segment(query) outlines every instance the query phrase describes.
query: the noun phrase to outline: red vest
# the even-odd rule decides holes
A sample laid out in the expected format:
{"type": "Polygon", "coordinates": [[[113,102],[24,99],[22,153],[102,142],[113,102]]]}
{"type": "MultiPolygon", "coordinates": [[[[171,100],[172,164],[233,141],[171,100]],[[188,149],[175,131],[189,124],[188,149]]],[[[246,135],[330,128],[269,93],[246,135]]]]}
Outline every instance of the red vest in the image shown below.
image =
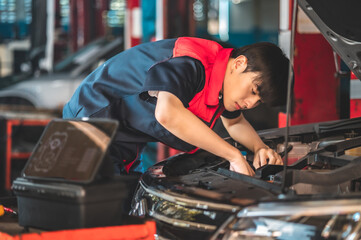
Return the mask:
{"type": "Polygon", "coordinates": [[[208,123],[210,127],[213,127],[216,119],[221,115],[224,110],[223,104],[219,104],[219,94],[221,90],[229,57],[233,49],[225,49],[217,43],[209,40],[187,37],[180,37],[176,42],[173,51],[173,57],[189,56],[198,60],[203,64],[205,71],[205,84],[203,89],[190,101],[188,109],[194,114],[208,123]]]}

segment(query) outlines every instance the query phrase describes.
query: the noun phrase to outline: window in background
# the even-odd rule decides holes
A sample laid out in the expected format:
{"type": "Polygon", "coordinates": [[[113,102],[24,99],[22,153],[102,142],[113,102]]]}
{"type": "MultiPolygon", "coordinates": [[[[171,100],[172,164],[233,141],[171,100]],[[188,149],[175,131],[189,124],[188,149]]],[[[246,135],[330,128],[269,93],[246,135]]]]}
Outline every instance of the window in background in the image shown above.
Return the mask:
{"type": "Polygon", "coordinates": [[[0,0],[0,41],[3,41],[7,39],[23,39],[29,36],[29,30],[32,18],[31,11],[31,0],[0,0]]]}
{"type": "Polygon", "coordinates": [[[227,43],[231,46],[238,47],[256,42],[265,41],[277,44],[278,42],[279,14],[279,0],[194,0],[193,13],[196,24],[196,35],[200,37],[212,38],[217,39],[221,42],[227,43]]]}
{"type": "Polygon", "coordinates": [[[107,27],[111,28],[111,33],[116,36],[120,36],[123,35],[124,27],[125,15],[126,1],[124,0],[111,0],[109,6],[109,10],[107,13],[106,21],[107,23],[107,27]]]}

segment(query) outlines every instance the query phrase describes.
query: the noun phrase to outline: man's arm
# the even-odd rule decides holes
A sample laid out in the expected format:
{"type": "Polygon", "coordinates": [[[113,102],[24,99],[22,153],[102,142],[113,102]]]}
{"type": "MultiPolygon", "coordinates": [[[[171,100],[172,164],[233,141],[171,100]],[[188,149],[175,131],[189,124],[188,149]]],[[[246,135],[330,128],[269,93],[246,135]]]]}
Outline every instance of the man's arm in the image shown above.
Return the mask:
{"type": "Polygon", "coordinates": [[[184,107],[181,101],[174,95],[168,92],[160,91],[158,94],[158,98],[155,113],[155,117],[160,124],[170,132],[179,138],[188,143],[212,153],[229,161],[231,165],[231,170],[237,171],[237,172],[249,175],[255,175],[252,169],[248,164],[240,152],[240,151],[224,140],[219,136],[190,111],[184,107]]]}
{"type": "Polygon", "coordinates": [[[242,113],[240,116],[234,119],[228,119],[224,117],[221,117],[223,124],[230,135],[233,139],[255,153],[254,161],[253,164],[256,169],[268,163],[271,164],[277,164],[282,165],[283,163],[282,158],[275,152],[266,145],[262,141],[254,129],[244,117],[242,113]]]}

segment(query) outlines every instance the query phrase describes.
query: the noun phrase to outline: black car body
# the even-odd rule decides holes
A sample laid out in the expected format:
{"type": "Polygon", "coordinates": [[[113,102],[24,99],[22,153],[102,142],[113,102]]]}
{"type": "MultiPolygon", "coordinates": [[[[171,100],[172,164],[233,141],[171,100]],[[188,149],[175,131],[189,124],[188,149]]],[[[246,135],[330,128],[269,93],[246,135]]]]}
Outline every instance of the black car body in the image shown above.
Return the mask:
{"type": "MultiPolygon", "coordinates": [[[[282,166],[268,165],[256,170],[255,178],[229,171],[229,162],[202,150],[192,154],[181,154],[170,158],[151,167],[141,178],[133,199],[131,215],[146,216],[156,219],[159,239],[335,239],[361,239],[361,233],[361,134],[361,118],[349,119],[290,127],[288,136],[289,146],[284,152],[285,128],[258,131],[265,144],[284,155],[288,151],[288,157],[298,156],[286,169],[282,166]]],[[[316,25],[334,49],[359,79],[361,79],[361,21],[358,13],[361,2],[354,0],[348,2],[323,0],[301,0],[297,3],[316,25]]],[[[231,139],[226,139],[246,154],[247,160],[252,161],[253,154],[243,147],[238,145],[231,139]]]]}
{"type": "MultiPolygon", "coordinates": [[[[300,234],[306,229],[312,229],[310,236],[317,239],[326,235],[320,235],[329,221],[338,217],[343,225],[340,229],[347,228],[348,220],[361,211],[360,179],[361,175],[361,157],[353,155],[359,155],[361,143],[361,137],[355,137],[361,135],[361,118],[348,120],[296,126],[290,129],[290,145],[307,149],[306,155],[289,166],[285,175],[282,166],[267,165],[257,170],[255,178],[233,172],[228,170],[228,162],[207,152],[201,150],[193,154],[181,154],[170,158],[153,166],[142,176],[139,187],[134,197],[132,210],[134,215],[148,215],[155,219],[158,223],[159,234],[170,239],[184,239],[196,236],[200,239],[208,238],[215,234],[228,236],[224,239],[229,239],[229,233],[237,230],[240,224],[243,232],[237,239],[248,236],[259,237],[276,237],[276,231],[281,240],[288,235],[284,236],[278,226],[288,227],[288,232],[284,233],[293,236],[300,234]],[[324,214],[320,211],[320,207],[325,207],[324,214]],[[310,225],[306,224],[309,217],[310,225]]],[[[283,145],[285,129],[272,129],[258,132],[263,140],[271,147],[276,149],[283,145]]],[[[331,228],[329,234],[341,234],[339,229],[331,228]]],[[[248,159],[252,158],[252,153],[247,153],[248,159]]],[[[240,146],[240,150],[247,151],[240,146]]],[[[361,233],[359,228],[357,234],[361,233]]]]}

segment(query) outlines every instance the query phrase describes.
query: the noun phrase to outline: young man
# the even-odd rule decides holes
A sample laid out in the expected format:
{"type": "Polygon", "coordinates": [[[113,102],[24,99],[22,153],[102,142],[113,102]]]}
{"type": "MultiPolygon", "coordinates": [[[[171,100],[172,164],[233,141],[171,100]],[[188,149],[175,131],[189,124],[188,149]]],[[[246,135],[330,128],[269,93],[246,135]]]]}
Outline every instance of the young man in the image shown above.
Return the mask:
{"type": "Polygon", "coordinates": [[[253,176],[253,171],[239,151],[216,134],[212,129],[216,119],[220,117],[231,137],[255,153],[253,165],[257,168],[268,163],[273,164],[283,164],[280,156],[262,142],[255,131],[243,116],[241,111],[255,107],[261,102],[266,102],[272,105],[282,104],[286,97],[285,91],[287,83],[289,61],[278,47],[270,43],[260,43],[237,49],[225,49],[215,42],[196,38],[183,37],[176,39],[171,39],[139,45],[116,55],[94,71],[81,84],[63,110],[63,118],[76,118],[85,117],[117,119],[121,124],[110,150],[111,157],[119,169],[117,172],[130,171],[136,167],[139,154],[148,141],[159,141],[173,148],[189,152],[199,147],[229,161],[231,170],[253,176]]]}

